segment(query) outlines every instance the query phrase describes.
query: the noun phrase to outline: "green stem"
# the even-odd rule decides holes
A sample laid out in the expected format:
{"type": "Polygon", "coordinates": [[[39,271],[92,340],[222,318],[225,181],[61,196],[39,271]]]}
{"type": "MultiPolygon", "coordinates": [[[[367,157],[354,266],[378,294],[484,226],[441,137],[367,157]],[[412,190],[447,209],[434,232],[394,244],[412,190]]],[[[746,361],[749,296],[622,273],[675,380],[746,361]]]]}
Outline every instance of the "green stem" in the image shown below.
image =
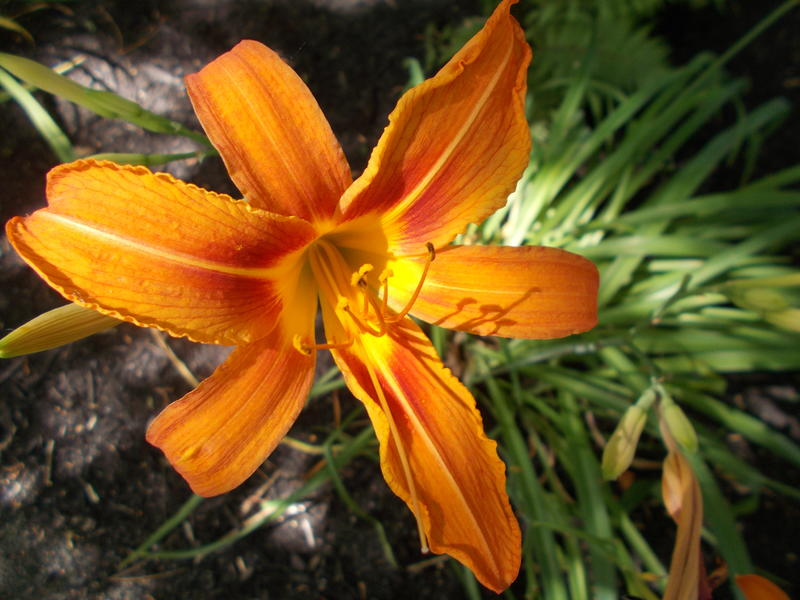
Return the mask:
{"type": "Polygon", "coordinates": [[[139,546],[130,553],[116,566],[119,571],[138,558],[148,554],[147,549],[154,545],[164,537],[187,518],[204,499],[200,496],[193,494],[181,507],[176,513],[165,522],[139,546]]]}

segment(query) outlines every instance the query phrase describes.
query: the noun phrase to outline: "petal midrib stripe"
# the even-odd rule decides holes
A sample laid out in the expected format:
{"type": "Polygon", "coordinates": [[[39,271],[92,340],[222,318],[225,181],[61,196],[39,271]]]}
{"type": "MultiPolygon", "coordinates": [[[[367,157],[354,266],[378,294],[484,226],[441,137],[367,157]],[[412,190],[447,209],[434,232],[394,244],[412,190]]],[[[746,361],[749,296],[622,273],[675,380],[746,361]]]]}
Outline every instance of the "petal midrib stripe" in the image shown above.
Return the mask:
{"type": "Polygon", "coordinates": [[[392,216],[401,214],[416,200],[420,197],[431,182],[440,172],[455,152],[468,132],[476,122],[479,114],[487,104],[488,99],[497,86],[499,80],[509,62],[514,48],[513,44],[509,44],[507,51],[501,62],[501,66],[495,72],[490,82],[486,87],[462,126],[436,161],[411,192],[391,209],[392,216]]]}
{"type": "MultiPolygon", "coordinates": [[[[384,380],[399,402],[412,427],[438,464],[444,476],[443,484],[451,489],[452,495],[464,508],[473,526],[473,530],[477,532],[483,548],[483,555],[491,559],[496,572],[500,572],[500,566],[496,561],[489,542],[484,531],[463,491],[454,477],[440,447],[430,436],[426,428],[406,397],[401,385],[384,371],[384,380]]],[[[376,360],[374,353],[364,344],[364,348],[369,359],[375,364],[380,364],[384,361],[376,360]]]]}
{"type": "Polygon", "coordinates": [[[277,273],[276,267],[256,268],[237,267],[232,265],[202,259],[186,254],[155,246],[147,245],[104,230],[98,229],[63,215],[43,211],[39,216],[56,221],[63,226],[79,231],[87,236],[102,240],[114,245],[128,248],[133,251],[163,259],[171,263],[187,267],[205,270],[222,274],[259,279],[274,279],[277,273]]]}
{"type": "MultiPolygon", "coordinates": [[[[469,286],[467,287],[441,283],[434,281],[426,281],[423,290],[426,288],[436,288],[446,290],[451,290],[461,292],[472,292],[476,294],[484,294],[487,292],[486,288],[474,287],[469,286]]],[[[509,289],[500,288],[490,290],[492,296],[501,295],[520,295],[521,291],[520,289],[509,289]]]]}

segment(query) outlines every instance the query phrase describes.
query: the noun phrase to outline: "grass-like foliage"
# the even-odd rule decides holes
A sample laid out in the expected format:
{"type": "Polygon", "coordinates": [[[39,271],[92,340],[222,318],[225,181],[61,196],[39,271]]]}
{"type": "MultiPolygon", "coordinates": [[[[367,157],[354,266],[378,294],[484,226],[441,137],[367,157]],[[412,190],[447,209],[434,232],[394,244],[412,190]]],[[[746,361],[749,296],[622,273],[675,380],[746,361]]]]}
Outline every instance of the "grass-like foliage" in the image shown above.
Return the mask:
{"type": "MultiPolygon", "coordinates": [[[[469,341],[467,378],[499,422],[498,434],[509,462],[512,495],[527,524],[524,596],[552,598],[619,598],[624,592],[648,599],[665,584],[666,569],[631,521],[638,508],[658,500],[658,477],[636,472],[635,483],[624,491],[602,481],[599,447],[626,410],[644,396],[682,406],[692,419],[699,441],[696,451],[685,447],[703,492],[709,553],[721,556],[733,576],[753,570],[733,512],[717,481],[724,476],[746,486],[755,497],[766,487],[798,500],[800,491],[766,477],[728,450],[722,439],[733,432],[760,446],[788,468],[800,466],[800,447],[756,418],[723,401],[726,373],[800,368],[800,343],[797,294],[800,272],[785,253],[800,233],[800,165],[754,181],[748,180],[747,145],[766,136],[790,109],[780,98],[739,115],[727,128],[712,125],[722,111],[736,112],[745,82],[727,78],[721,66],[750,38],[745,38],[721,58],[701,54],[685,66],[642,78],[630,92],[619,82],[609,82],[601,112],[592,93],[600,88],[590,51],[580,67],[566,74],[559,101],[550,113],[537,110],[540,89],[532,85],[530,99],[534,148],[529,168],[507,207],[463,237],[467,243],[540,244],[560,246],[592,258],[601,270],[600,325],[589,334],[560,341],[469,341]],[[735,156],[743,167],[725,170],[731,182],[708,181],[735,156]]],[[[658,454],[657,404],[650,402],[642,445],[648,458],[658,454]]],[[[554,100],[548,89],[545,107],[554,100]]]]}

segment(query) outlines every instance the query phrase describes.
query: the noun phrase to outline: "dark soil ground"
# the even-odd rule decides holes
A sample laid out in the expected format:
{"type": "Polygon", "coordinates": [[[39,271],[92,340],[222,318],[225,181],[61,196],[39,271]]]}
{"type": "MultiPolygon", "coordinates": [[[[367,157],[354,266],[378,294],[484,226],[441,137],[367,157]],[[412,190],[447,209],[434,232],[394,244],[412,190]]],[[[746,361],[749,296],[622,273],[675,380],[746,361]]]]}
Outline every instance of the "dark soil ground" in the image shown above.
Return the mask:
{"type": "MultiPolygon", "coordinates": [[[[328,487],[294,507],[284,519],[203,560],[140,563],[120,573],[115,565],[188,500],[190,490],[143,437],[149,418],[190,389],[152,333],[126,325],[60,349],[0,363],[0,600],[240,598],[244,599],[459,598],[464,592],[443,560],[423,565],[411,515],[387,488],[374,461],[360,457],[343,471],[344,484],[363,509],[382,520],[401,568],[388,564],[370,524],[355,518],[328,487]]],[[[480,12],[478,2],[379,0],[274,0],[235,2],[199,0],[123,2],[73,2],[32,13],[20,19],[38,41],[32,48],[0,29],[0,50],[16,52],[50,63],[86,56],[75,75],[85,83],[94,81],[193,128],[197,127],[181,79],[245,38],[259,39],[279,51],[304,77],[331,122],[355,170],[361,170],[407,78],[402,59],[424,54],[423,30],[427,24],[444,25],[480,12]]],[[[319,458],[282,446],[250,481],[231,494],[204,502],[187,523],[165,539],[165,548],[187,548],[212,540],[238,526],[252,513],[252,499],[294,490],[319,458]],[[264,493],[263,484],[274,477],[271,489],[264,493]]],[[[44,175],[57,161],[15,104],[0,106],[0,222],[43,206],[44,175]]],[[[753,103],[783,94],[798,99],[800,77],[797,35],[800,23],[795,13],[731,66],[754,80],[753,103]]],[[[657,29],[676,43],[675,59],[683,60],[700,48],[724,49],[768,9],[743,0],[723,14],[673,9],[662,16],[657,29]]],[[[84,152],[174,152],[193,149],[186,140],[146,134],[132,126],[100,119],[64,103],[45,99],[71,139],[84,152]]],[[[3,237],[0,244],[0,326],[6,330],[64,302],[17,258],[3,237]]],[[[748,530],[757,534],[755,558],[788,578],[797,566],[782,504],[777,515],[760,511],[748,520],[748,530]]],[[[171,164],[173,174],[214,190],[236,194],[218,160],[171,164]]],[[[770,145],[761,168],[768,170],[799,162],[797,112],[770,145]]],[[[169,339],[170,346],[199,378],[209,374],[228,350],[169,339]]],[[[319,425],[333,422],[332,402],[326,398],[312,402],[291,433],[296,438],[314,441],[319,425]]],[[[770,380],[755,383],[759,394],[769,393],[770,380]]],[[[340,395],[344,411],[356,406],[346,394],[340,395]]],[[[734,383],[739,393],[749,389],[750,380],[734,383]]],[[[794,507],[794,537],[799,532],[794,507]]]]}

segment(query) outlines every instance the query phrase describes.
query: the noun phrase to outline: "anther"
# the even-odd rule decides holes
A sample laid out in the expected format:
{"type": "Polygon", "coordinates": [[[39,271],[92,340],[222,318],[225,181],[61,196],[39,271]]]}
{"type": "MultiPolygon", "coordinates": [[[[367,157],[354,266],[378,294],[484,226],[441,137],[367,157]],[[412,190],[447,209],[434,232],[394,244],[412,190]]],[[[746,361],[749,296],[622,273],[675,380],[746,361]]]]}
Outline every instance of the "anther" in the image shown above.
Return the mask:
{"type": "Polygon", "coordinates": [[[393,276],[394,274],[392,270],[387,267],[388,268],[384,268],[379,276],[378,280],[380,284],[383,284],[387,282],[389,278],[393,276]]]}
{"type": "Polygon", "coordinates": [[[426,248],[428,252],[429,256],[429,262],[432,262],[436,257],[436,253],[435,248],[431,242],[427,242],[426,244],[426,248]]]}
{"type": "Polygon", "coordinates": [[[351,279],[351,285],[359,289],[363,293],[364,297],[362,308],[362,314],[367,316],[369,307],[369,300],[368,302],[369,295],[367,291],[367,280],[366,278],[367,274],[373,270],[373,265],[366,263],[361,266],[357,271],[352,274],[351,279]]]}
{"type": "Polygon", "coordinates": [[[372,271],[374,267],[370,264],[367,263],[362,265],[357,271],[352,274],[351,279],[351,285],[354,287],[363,287],[367,285],[366,276],[368,273],[372,271]]]}
{"type": "Polygon", "coordinates": [[[344,296],[339,296],[337,302],[336,309],[336,313],[341,311],[348,312],[349,310],[349,302],[344,296]]]}
{"type": "Polygon", "coordinates": [[[306,356],[311,356],[311,350],[305,343],[300,335],[296,334],[293,338],[292,342],[295,349],[300,353],[306,356]]]}
{"type": "Polygon", "coordinates": [[[343,312],[347,314],[361,331],[376,337],[381,337],[386,334],[389,324],[400,322],[409,313],[420,294],[431,264],[436,256],[435,247],[429,241],[426,245],[427,255],[419,281],[413,293],[402,310],[390,316],[388,304],[389,286],[388,282],[393,273],[388,267],[383,269],[378,278],[378,282],[382,288],[382,299],[373,296],[368,287],[367,275],[374,270],[373,265],[367,263],[362,265],[358,270],[352,273],[350,282],[352,286],[357,288],[363,296],[363,305],[360,312],[351,308],[350,301],[343,296],[339,297],[336,308],[336,312],[343,312]],[[374,318],[377,322],[377,330],[371,322],[370,307],[375,314],[374,318]]]}

